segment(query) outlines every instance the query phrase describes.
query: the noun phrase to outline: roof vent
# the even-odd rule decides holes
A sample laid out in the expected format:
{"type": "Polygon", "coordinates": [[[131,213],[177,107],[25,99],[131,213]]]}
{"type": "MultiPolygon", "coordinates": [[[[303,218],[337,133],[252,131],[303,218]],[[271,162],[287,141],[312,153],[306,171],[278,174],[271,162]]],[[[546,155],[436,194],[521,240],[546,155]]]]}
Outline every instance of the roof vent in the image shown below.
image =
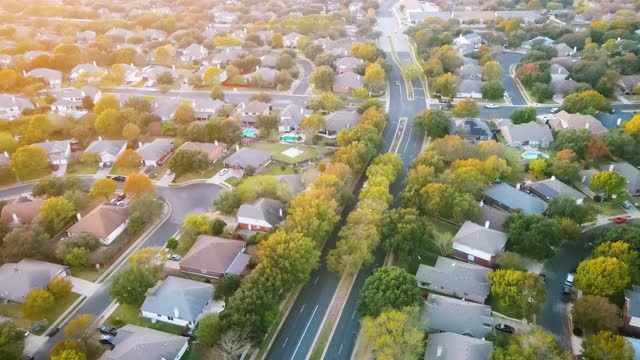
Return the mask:
{"type": "Polygon", "coordinates": [[[437,349],[437,357],[441,357],[443,352],[443,348],[442,346],[438,346],[437,349]]]}

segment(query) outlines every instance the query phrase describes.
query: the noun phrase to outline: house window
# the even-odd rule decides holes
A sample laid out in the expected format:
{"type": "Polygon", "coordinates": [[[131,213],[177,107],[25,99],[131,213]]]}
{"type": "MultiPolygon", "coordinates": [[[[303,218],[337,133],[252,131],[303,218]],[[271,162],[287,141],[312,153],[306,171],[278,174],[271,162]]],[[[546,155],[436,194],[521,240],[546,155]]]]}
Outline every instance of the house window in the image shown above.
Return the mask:
{"type": "Polygon", "coordinates": [[[420,286],[429,287],[431,284],[427,282],[421,282],[420,284],[422,285],[420,286]]]}
{"type": "Polygon", "coordinates": [[[158,314],[157,313],[158,318],[162,318],[163,316],[164,315],[158,314]]]}
{"type": "Polygon", "coordinates": [[[468,293],[466,292],[464,292],[464,296],[468,296],[468,293]]]}
{"type": "Polygon", "coordinates": [[[467,255],[467,258],[468,260],[473,262],[475,260],[475,256],[471,255],[467,255]]]}
{"type": "Polygon", "coordinates": [[[169,320],[171,321],[174,320],[174,318],[169,316],[167,317],[168,319],[169,320]]]}

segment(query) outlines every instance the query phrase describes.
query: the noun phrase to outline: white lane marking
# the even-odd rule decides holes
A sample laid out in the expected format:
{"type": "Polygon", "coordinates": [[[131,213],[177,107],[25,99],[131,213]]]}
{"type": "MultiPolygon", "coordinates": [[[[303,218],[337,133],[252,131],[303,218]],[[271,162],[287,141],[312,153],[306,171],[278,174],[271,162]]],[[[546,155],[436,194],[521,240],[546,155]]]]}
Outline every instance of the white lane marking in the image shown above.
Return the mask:
{"type": "Polygon", "coordinates": [[[302,305],[301,309],[299,313],[300,313],[305,309],[303,308],[307,305],[305,304],[303,304],[303,307],[302,305]]]}
{"type": "Polygon", "coordinates": [[[285,347],[288,340],[288,336],[285,340],[285,341],[282,346],[283,349],[285,347]]]}
{"type": "Polygon", "coordinates": [[[317,276],[314,282],[314,285],[316,285],[319,279],[319,275],[318,278],[317,276]]]}
{"type": "Polygon", "coordinates": [[[301,343],[304,338],[310,324],[318,308],[318,306],[317,304],[306,326],[298,343],[295,349],[293,355],[292,353],[291,359],[294,359],[297,352],[301,343]]]}
{"type": "Polygon", "coordinates": [[[342,343],[339,349],[338,355],[340,355],[343,347],[343,345],[342,343]]]}
{"type": "Polygon", "coordinates": [[[351,319],[353,319],[356,313],[356,310],[354,310],[352,314],[351,319]]]}
{"type": "Polygon", "coordinates": [[[406,153],[407,148],[410,143],[411,143],[410,138],[411,140],[411,135],[413,127],[412,125],[410,128],[410,131],[407,138],[408,140],[405,146],[403,153],[406,153]]]}

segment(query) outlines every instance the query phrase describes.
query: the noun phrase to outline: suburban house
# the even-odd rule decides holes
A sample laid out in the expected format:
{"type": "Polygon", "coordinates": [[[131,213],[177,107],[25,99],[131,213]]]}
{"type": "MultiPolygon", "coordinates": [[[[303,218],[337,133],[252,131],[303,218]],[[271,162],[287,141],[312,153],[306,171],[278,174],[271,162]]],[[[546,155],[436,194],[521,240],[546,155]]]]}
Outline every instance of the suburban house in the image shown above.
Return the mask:
{"type": "Polygon", "coordinates": [[[481,79],[481,67],[477,60],[462,56],[463,64],[461,67],[454,70],[454,74],[458,76],[461,80],[468,80],[472,79],[479,80],[481,79]]]}
{"type": "Polygon", "coordinates": [[[596,169],[587,169],[585,170],[581,170],[579,174],[580,174],[581,180],[579,184],[576,184],[582,192],[591,198],[599,197],[605,195],[600,192],[595,192],[590,189],[590,184],[593,176],[600,171],[596,169]]]}
{"type": "Polygon", "coordinates": [[[275,87],[276,83],[276,78],[279,72],[277,70],[266,67],[258,67],[254,72],[244,75],[242,75],[246,82],[253,86],[262,87],[275,87]]]}
{"type": "Polygon", "coordinates": [[[492,267],[496,257],[504,252],[506,243],[508,239],[507,234],[497,230],[491,229],[487,223],[483,226],[477,224],[469,221],[465,221],[452,240],[453,254],[455,257],[487,267],[492,267]]]}
{"type": "Polygon", "coordinates": [[[194,99],[193,103],[194,113],[194,119],[197,121],[205,121],[219,113],[223,108],[225,103],[222,101],[212,99],[208,97],[206,98],[200,98],[194,99]]]}
{"type": "Polygon", "coordinates": [[[624,293],[625,301],[623,307],[623,317],[624,323],[623,327],[625,331],[629,332],[636,335],[640,335],[640,287],[636,285],[632,285],[632,289],[625,289],[624,293]]]}
{"type": "Polygon", "coordinates": [[[452,118],[450,121],[450,135],[457,135],[466,140],[474,143],[491,140],[493,136],[489,127],[484,121],[473,118],[452,118]]]}
{"type": "Polygon", "coordinates": [[[586,195],[576,190],[570,186],[564,183],[552,176],[551,178],[538,181],[527,184],[527,188],[531,193],[548,202],[549,201],[554,198],[561,197],[568,197],[575,200],[576,204],[582,204],[586,195]]]}
{"type": "Polygon", "coordinates": [[[102,140],[100,137],[99,140],[94,141],[85,149],[84,153],[96,153],[100,155],[101,162],[110,162],[114,163],[120,155],[127,147],[127,141],[123,140],[102,140]]]}
{"type": "Polygon", "coordinates": [[[12,120],[20,116],[25,109],[33,109],[34,105],[26,97],[4,94],[0,94],[0,118],[8,120],[12,120]]]}
{"type": "Polygon", "coordinates": [[[461,35],[453,40],[453,44],[455,45],[464,44],[470,44],[476,46],[480,45],[483,41],[481,35],[475,32],[473,32],[465,35],[461,35]]]}
{"type": "Polygon", "coordinates": [[[100,81],[104,75],[108,74],[108,70],[100,66],[96,66],[95,62],[88,64],[79,64],[74,67],[71,71],[69,76],[72,81],[77,81],[79,77],[83,74],[88,74],[88,81],[93,82],[100,81]]]}
{"type": "Polygon", "coordinates": [[[109,245],[121,235],[125,230],[127,226],[129,212],[127,208],[123,207],[101,204],[79,220],[66,230],[68,236],[75,237],[84,234],[90,234],[96,236],[104,246],[109,245]]]}
{"type": "Polygon", "coordinates": [[[491,315],[491,310],[490,306],[444,296],[438,295],[430,293],[421,310],[421,321],[426,322],[431,331],[450,332],[482,339],[489,332],[493,329],[494,321],[491,315]]]}
{"type": "Polygon", "coordinates": [[[346,93],[351,94],[355,89],[364,87],[364,81],[363,77],[359,75],[349,71],[340,74],[336,76],[333,87],[333,91],[337,93],[346,93]]]}
{"type": "Polygon", "coordinates": [[[208,49],[201,45],[194,43],[182,50],[182,54],[179,59],[184,62],[198,61],[202,60],[207,57],[208,53],[208,49]]]}
{"type": "Polygon", "coordinates": [[[253,168],[257,172],[265,166],[271,161],[271,153],[248,147],[243,147],[224,160],[224,166],[227,168],[240,169],[253,168]]]}
{"type": "Polygon", "coordinates": [[[340,130],[346,130],[350,129],[359,123],[360,119],[360,115],[357,111],[343,110],[339,110],[330,114],[325,117],[325,128],[319,132],[329,137],[336,137],[340,130]]]}
{"type": "Polygon", "coordinates": [[[551,82],[553,82],[565,80],[570,73],[565,67],[559,64],[553,64],[550,66],[551,82]]]}
{"type": "Polygon", "coordinates": [[[219,143],[217,140],[213,143],[191,142],[186,142],[181,145],[178,149],[178,151],[182,150],[191,151],[199,151],[203,152],[207,154],[212,163],[218,160],[227,150],[227,145],[223,143],[219,143]]]}
{"type": "Polygon", "coordinates": [[[548,125],[536,123],[534,121],[522,124],[513,124],[509,121],[505,121],[503,125],[498,125],[502,135],[509,146],[520,147],[524,146],[537,147],[546,147],[550,146],[554,139],[551,131],[548,125]]]}
{"type": "Polygon", "coordinates": [[[621,76],[619,80],[618,79],[618,84],[620,89],[625,95],[629,95],[634,93],[634,91],[638,86],[640,83],[640,75],[635,74],[637,75],[629,75],[621,76]]]}
{"type": "Polygon", "coordinates": [[[259,232],[266,233],[274,227],[280,225],[284,219],[285,212],[284,205],[280,201],[267,198],[260,198],[250,204],[244,204],[240,206],[237,215],[237,219],[238,223],[237,228],[241,230],[245,230],[250,233],[254,233],[259,232]]]}
{"type": "Polygon", "coordinates": [[[465,98],[482,99],[482,90],[483,82],[478,79],[463,79],[457,89],[455,97],[458,98],[465,98]]]}
{"type": "Polygon", "coordinates": [[[505,183],[501,183],[487,188],[483,191],[483,202],[497,207],[509,212],[519,209],[525,214],[541,214],[545,212],[548,206],[547,203],[536,197],[519,190],[519,184],[517,189],[505,183]]]}
{"type": "Polygon", "coordinates": [[[554,47],[557,51],[558,53],[558,57],[566,57],[574,55],[576,52],[576,50],[565,43],[559,43],[554,45],[554,47]]]}
{"type": "Polygon", "coordinates": [[[136,83],[142,80],[143,77],[142,70],[131,64],[126,64],[120,63],[118,64],[114,64],[122,73],[124,82],[129,83],[136,83]]]}
{"type": "Polygon", "coordinates": [[[88,42],[92,41],[96,39],[96,32],[91,30],[85,30],[87,31],[77,32],[76,35],[76,41],[79,42],[88,42]]]}
{"type": "Polygon", "coordinates": [[[254,100],[248,103],[242,102],[238,106],[234,111],[235,116],[239,118],[240,123],[241,121],[242,126],[249,127],[255,127],[256,125],[258,116],[263,115],[270,115],[271,111],[271,105],[257,100],[254,100]]]}
{"type": "Polygon", "coordinates": [[[49,93],[57,99],[51,106],[52,111],[63,115],[72,114],[78,111],[85,110],[82,103],[84,97],[90,98],[94,104],[98,101],[102,94],[100,90],[96,88],[88,86],[86,86],[80,89],[75,88],[55,89],[49,93]]]}
{"type": "Polygon", "coordinates": [[[61,141],[48,141],[37,143],[30,145],[43,149],[47,153],[49,162],[52,165],[60,165],[67,164],[71,153],[71,140],[63,140],[61,141]]]}
{"type": "Polygon", "coordinates": [[[483,304],[490,293],[490,283],[488,279],[488,274],[493,271],[488,268],[478,265],[438,256],[435,266],[420,265],[416,274],[416,280],[419,287],[459,298],[483,304]]]}
{"type": "Polygon", "coordinates": [[[279,115],[280,120],[278,129],[280,133],[292,132],[300,128],[300,123],[307,113],[304,108],[296,104],[291,103],[282,110],[279,115]]]}
{"type": "Polygon", "coordinates": [[[118,38],[120,40],[125,41],[130,37],[135,35],[136,34],[132,31],[122,28],[115,28],[115,27],[105,32],[105,36],[114,38],[118,38]]]}
{"type": "Polygon", "coordinates": [[[35,221],[44,202],[44,200],[38,199],[34,199],[24,196],[20,196],[12,202],[5,205],[0,212],[0,216],[5,224],[11,227],[19,226],[29,224],[35,221]]]}
{"type": "Polygon", "coordinates": [[[189,338],[131,324],[127,324],[118,330],[117,336],[110,337],[112,348],[105,351],[99,360],[118,360],[151,359],[180,360],[188,349],[189,343],[189,338]]]}
{"type": "Polygon", "coordinates": [[[36,260],[26,258],[16,263],[6,263],[0,266],[0,300],[22,303],[24,302],[28,293],[37,288],[47,288],[52,279],[59,277],[65,277],[71,273],[67,266],[36,260]]]}
{"type": "Polygon", "coordinates": [[[148,28],[147,28],[142,31],[142,34],[147,41],[158,41],[166,39],[167,35],[166,31],[156,29],[148,28]]]}
{"type": "Polygon", "coordinates": [[[161,76],[162,74],[167,73],[171,74],[174,79],[176,78],[177,74],[174,67],[170,68],[164,66],[156,65],[150,65],[142,68],[142,74],[143,78],[146,78],[148,84],[152,86],[157,83],[157,78],[161,76]]]}
{"type": "Polygon", "coordinates": [[[577,113],[572,115],[563,110],[551,116],[553,117],[548,123],[551,128],[556,131],[560,131],[572,129],[578,130],[582,129],[586,129],[596,136],[606,132],[608,130],[596,118],[590,115],[585,115],[577,113]]]}
{"type": "Polygon", "coordinates": [[[636,167],[625,161],[620,162],[612,163],[608,165],[604,165],[600,167],[601,170],[605,171],[613,171],[621,175],[627,179],[627,193],[632,196],[640,194],[640,170],[636,167]]]}
{"type": "Polygon", "coordinates": [[[244,253],[247,242],[205,235],[200,235],[192,247],[179,263],[180,271],[213,278],[219,278],[223,277],[227,274],[240,275],[243,273],[251,257],[244,253]]]}
{"type": "Polygon", "coordinates": [[[165,280],[161,280],[152,288],[148,290],[145,300],[140,309],[141,316],[152,320],[164,322],[185,327],[194,328],[204,313],[206,308],[210,306],[212,302],[214,293],[214,289],[213,285],[203,282],[171,276],[167,276],[165,280]]]}
{"type": "Polygon", "coordinates": [[[363,66],[364,62],[363,60],[352,56],[345,56],[347,57],[342,57],[336,60],[335,63],[336,73],[341,74],[347,72],[355,72],[358,67],[363,66]]]}
{"type": "Polygon", "coordinates": [[[293,48],[297,46],[297,41],[302,35],[295,32],[287,34],[283,38],[284,46],[289,48],[293,48]]]}
{"type": "Polygon", "coordinates": [[[479,339],[450,332],[430,334],[428,338],[424,360],[489,360],[493,347],[493,343],[483,339],[479,339]]]}
{"type": "Polygon", "coordinates": [[[161,118],[162,122],[166,122],[170,121],[173,117],[177,108],[181,103],[177,98],[169,97],[158,97],[151,105],[151,112],[161,118]]]}
{"type": "Polygon", "coordinates": [[[47,68],[36,68],[24,74],[29,77],[40,78],[48,84],[50,88],[59,88],[62,83],[62,72],[60,71],[47,68]]]}
{"type": "Polygon", "coordinates": [[[142,157],[143,161],[143,166],[161,166],[172,153],[174,149],[173,139],[159,138],[155,138],[152,142],[144,144],[136,150],[138,154],[142,157]]]}
{"type": "Polygon", "coordinates": [[[277,176],[277,180],[282,184],[288,184],[291,190],[293,195],[296,195],[307,189],[303,176],[299,174],[291,174],[289,175],[281,175],[277,176]]]}
{"type": "Polygon", "coordinates": [[[528,41],[524,41],[521,46],[526,49],[530,49],[534,46],[538,45],[551,46],[555,44],[555,40],[549,38],[544,36],[538,36],[528,41]]]}

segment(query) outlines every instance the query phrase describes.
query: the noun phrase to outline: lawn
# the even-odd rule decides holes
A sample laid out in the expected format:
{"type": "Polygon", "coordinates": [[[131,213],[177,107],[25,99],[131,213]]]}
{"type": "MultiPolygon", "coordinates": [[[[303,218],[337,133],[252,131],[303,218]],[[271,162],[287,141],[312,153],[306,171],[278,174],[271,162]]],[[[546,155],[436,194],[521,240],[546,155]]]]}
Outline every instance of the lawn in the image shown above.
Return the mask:
{"type": "Polygon", "coordinates": [[[319,158],[328,152],[328,149],[301,145],[292,145],[273,143],[266,143],[258,142],[250,145],[250,147],[272,153],[273,160],[290,164],[294,164],[300,162],[319,158]],[[298,156],[292,157],[282,154],[282,152],[290,148],[296,148],[304,152],[298,156]]]}
{"type": "Polygon", "coordinates": [[[133,168],[122,166],[114,165],[110,173],[110,175],[122,175],[127,176],[132,173],[137,173],[141,170],[140,169],[139,167],[133,167],[133,168]]]}
{"type": "Polygon", "coordinates": [[[274,163],[269,163],[268,165],[259,172],[259,174],[264,175],[286,175],[295,174],[295,170],[289,167],[281,165],[274,163]]]}
{"type": "Polygon", "coordinates": [[[71,272],[73,276],[89,281],[94,282],[104,273],[107,267],[102,267],[98,270],[95,269],[95,267],[91,267],[87,268],[71,268],[71,272]]]}
{"type": "Polygon", "coordinates": [[[81,162],[72,162],[67,165],[66,175],[80,175],[93,174],[97,173],[98,169],[98,164],[84,164],[81,162]]]}
{"type": "Polygon", "coordinates": [[[447,238],[447,240],[452,239],[454,235],[459,231],[459,227],[448,223],[438,219],[432,217],[428,217],[428,221],[432,227],[434,231],[436,237],[441,238],[447,238]]]}
{"type": "MultiPolygon", "coordinates": [[[[487,304],[491,306],[492,311],[497,312],[508,317],[516,319],[522,319],[522,314],[518,313],[508,306],[506,306],[500,302],[500,299],[494,296],[490,295],[487,299],[487,304]]],[[[530,317],[526,320],[531,322],[533,320],[533,316],[528,316],[530,317]]]]}
{"type": "Polygon", "coordinates": [[[202,172],[193,172],[182,175],[175,180],[176,183],[180,183],[182,182],[200,179],[209,179],[213,177],[216,173],[222,169],[222,163],[218,161],[218,162],[214,163],[212,167],[202,172]]]}
{"type": "Polygon", "coordinates": [[[116,327],[120,327],[126,324],[131,324],[149,328],[177,335],[181,335],[183,331],[183,327],[158,321],[157,323],[153,324],[149,319],[141,317],[139,314],[139,310],[140,306],[124,304],[120,304],[118,307],[107,320],[107,325],[116,327]]]}
{"type": "MultiPolygon", "coordinates": [[[[12,318],[16,325],[19,327],[31,330],[30,328],[33,322],[23,317],[21,310],[21,304],[15,303],[10,303],[6,304],[0,303],[0,315],[12,318]]],[[[50,312],[43,317],[48,321],[49,325],[54,321],[66,310],[67,310],[80,295],[72,292],[68,297],[55,302],[54,306],[50,312]]],[[[38,332],[33,331],[34,334],[38,335],[42,334],[42,331],[38,332]]]]}
{"type": "Polygon", "coordinates": [[[614,216],[618,215],[625,214],[624,210],[617,201],[612,201],[610,200],[602,202],[597,202],[589,198],[585,198],[584,205],[594,208],[597,212],[606,216],[614,216]]]}

